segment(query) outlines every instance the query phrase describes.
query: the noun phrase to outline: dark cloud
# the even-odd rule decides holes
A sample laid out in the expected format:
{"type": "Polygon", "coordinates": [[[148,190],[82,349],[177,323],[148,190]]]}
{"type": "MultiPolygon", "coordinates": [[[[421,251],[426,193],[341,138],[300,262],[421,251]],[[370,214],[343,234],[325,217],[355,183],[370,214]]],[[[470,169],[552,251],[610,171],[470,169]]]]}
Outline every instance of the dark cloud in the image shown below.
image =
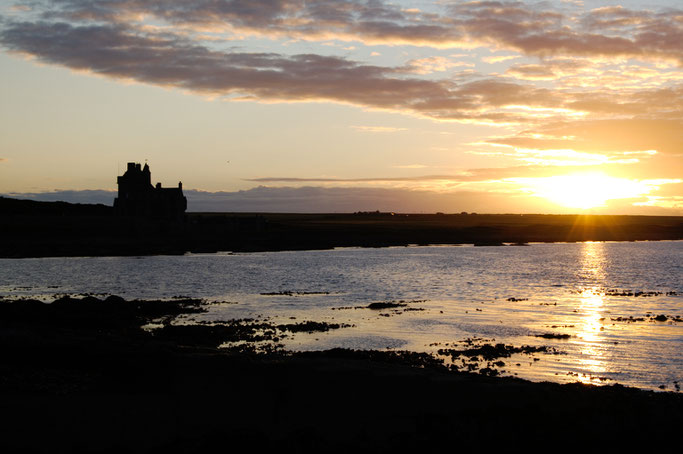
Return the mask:
{"type": "Polygon", "coordinates": [[[307,39],[313,39],[323,36],[340,37],[348,39],[412,43],[420,42],[442,44],[459,40],[462,36],[450,19],[422,13],[406,12],[396,6],[377,1],[338,0],[334,1],[272,0],[200,0],[196,1],[142,0],[106,0],[97,2],[86,0],[56,0],[49,12],[52,18],[56,15],[73,20],[97,20],[110,22],[127,21],[131,15],[146,14],[175,25],[222,30],[235,30],[261,34],[279,35],[307,39]]]}
{"type": "MultiPolygon", "coordinates": [[[[187,191],[189,210],[194,211],[299,212],[326,212],[387,211],[415,213],[473,211],[494,213],[499,212],[509,212],[512,205],[511,201],[514,196],[499,193],[467,192],[443,193],[432,191],[421,191],[402,189],[371,188],[275,187],[258,187],[247,191],[210,193],[209,192],[187,191]]],[[[541,211],[541,206],[527,201],[526,212],[541,211]]]]}
{"type": "Polygon", "coordinates": [[[112,206],[114,199],[117,195],[117,191],[97,190],[54,190],[56,191],[32,193],[10,193],[0,194],[5,197],[34,200],[39,201],[60,201],[72,203],[83,203],[102,204],[112,206]]]}
{"type": "MultiPolygon", "coordinates": [[[[442,193],[431,191],[419,191],[404,189],[370,188],[280,187],[268,187],[260,186],[252,189],[233,192],[210,192],[194,190],[184,190],[190,212],[348,212],[363,211],[430,212],[444,211],[453,212],[468,211],[491,212],[505,212],[509,210],[511,196],[507,194],[472,192],[442,193]]],[[[100,203],[112,206],[116,191],[87,190],[85,191],[55,191],[43,193],[12,193],[3,195],[9,197],[45,201],[63,201],[73,203],[100,203]]],[[[537,205],[530,204],[528,210],[532,211],[537,205]]]]}
{"type": "Polygon", "coordinates": [[[613,56],[674,59],[683,66],[683,27],[680,21],[681,10],[639,11],[618,7],[601,8],[579,14],[572,14],[544,2],[535,3],[486,1],[459,2],[438,13],[407,11],[388,2],[356,0],[323,1],[283,0],[202,0],[197,1],[165,0],[55,0],[46,13],[51,17],[60,16],[75,20],[125,21],[133,15],[146,14],[172,24],[225,30],[236,29],[261,34],[276,34],[299,38],[310,39],[326,36],[370,42],[406,43],[445,46],[468,40],[479,40],[518,50],[529,55],[613,56]]]}
{"type": "Polygon", "coordinates": [[[567,107],[572,109],[585,111],[596,114],[619,115],[627,115],[657,118],[679,119],[683,117],[683,85],[677,85],[658,89],[626,90],[619,91],[604,89],[600,91],[596,90],[586,93],[576,93],[572,95],[572,99],[567,102],[567,107]]]}
{"type": "Polygon", "coordinates": [[[123,25],[100,25],[76,26],[61,22],[22,22],[11,24],[0,33],[0,40],[5,47],[13,51],[27,53],[43,61],[114,78],[127,79],[163,86],[170,86],[213,95],[236,95],[261,99],[302,101],[323,100],[350,103],[375,108],[402,110],[438,119],[463,119],[523,121],[523,115],[495,112],[496,108],[512,103],[548,107],[559,106],[563,100],[549,90],[497,80],[480,80],[458,85],[446,80],[426,80],[402,77],[401,70],[361,64],[341,58],[309,54],[288,56],[271,53],[231,53],[212,50],[176,36],[162,34],[152,36],[123,25]]]}
{"type": "Polygon", "coordinates": [[[132,15],[145,14],[177,23],[212,24],[234,22],[245,26],[258,27],[264,27],[276,22],[287,13],[287,6],[296,3],[291,1],[281,0],[214,0],[210,1],[200,0],[190,2],[162,0],[146,0],[142,1],[130,0],[55,0],[50,3],[60,9],[50,8],[48,13],[77,20],[124,21],[132,15]]]}
{"type": "MultiPolygon", "coordinates": [[[[449,193],[421,190],[374,188],[275,187],[259,187],[248,190],[231,192],[209,192],[185,189],[189,212],[298,212],[305,213],[372,211],[376,210],[409,213],[431,213],[438,212],[455,213],[463,211],[483,213],[551,213],[572,212],[572,209],[563,209],[541,198],[493,192],[462,191],[449,193]]],[[[46,201],[63,201],[75,203],[102,203],[111,205],[115,196],[115,191],[56,191],[47,193],[4,194],[4,196],[46,201]]],[[[680,214],[682,209],[651,207],[635,207],[612,200],[609,205],[619,204],[614,212],[636,214],[680,214]]]]}
{"type": "Polygon", "coordinates": [[[383,177],[361,178],[317,178],[313,177],[309,178],[297,177],[265,177],[246,179],[246,181],[265,183],[273,182],[288,183],[368,183],[391,182],[410,182],[433,181],[438,181],[447,180],[453,182],[459,182],[472,181],[478,179],[477,174],[467,174],[461,175],[431,175],[408,177],[383,177]]]}
{"type": "Polygon", "coordinates": [[[468,36],[510,47],[529,55],[545,57],[558,55],[611,57],[660,58],[673,59],[683,66],[683,25],[676,19],[682,14],[683,10],[670,10],[661,12],[643,11],[634,11],[623,8],[604,8],[590,11],[579,18],[552,10],[539,8],[519,2],[476,1],[456,5],[452,10],[468,36]],[[578,24],[573,23],[578,19],[578,24]]]}

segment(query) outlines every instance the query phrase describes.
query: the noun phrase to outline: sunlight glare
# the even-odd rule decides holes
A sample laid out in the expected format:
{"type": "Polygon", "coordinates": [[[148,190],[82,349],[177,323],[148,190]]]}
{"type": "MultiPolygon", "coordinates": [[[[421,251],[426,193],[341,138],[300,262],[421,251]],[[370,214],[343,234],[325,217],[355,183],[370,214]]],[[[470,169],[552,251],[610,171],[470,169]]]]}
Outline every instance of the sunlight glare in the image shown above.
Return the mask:
{"type": "Polygon", "coordinates": [[[586,209],[604,206],[608,200],[640,197],[650,192],[652,188],[644,182],[613,177],[600,173],[579,174],[556,176],[531,180],[526,181],[531,184],[530,192],[550,200],[560,205],[570,208],[586,209]]]}

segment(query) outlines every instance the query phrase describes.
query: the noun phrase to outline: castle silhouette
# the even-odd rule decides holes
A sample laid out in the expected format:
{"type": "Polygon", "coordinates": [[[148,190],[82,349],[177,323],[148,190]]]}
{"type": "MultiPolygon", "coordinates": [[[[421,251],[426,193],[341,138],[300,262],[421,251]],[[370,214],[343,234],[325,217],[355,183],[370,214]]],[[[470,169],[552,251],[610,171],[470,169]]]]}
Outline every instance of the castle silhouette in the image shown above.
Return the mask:
{"type": "Polygon", "coordinates": [[[171,220],[179,220],[183,219],[187,204],[187,200],[182,191],[182,182],[179,183],[177,188],[162,188],[161,183],[157,183],[155,187],[151,183],[151,171],[146,163],[142,169],[140,163],[129,162],[125,174],[117,177],[118,195],[114,202],[114,207],[116,214],[121,216],[144,217],[171,220]]]}

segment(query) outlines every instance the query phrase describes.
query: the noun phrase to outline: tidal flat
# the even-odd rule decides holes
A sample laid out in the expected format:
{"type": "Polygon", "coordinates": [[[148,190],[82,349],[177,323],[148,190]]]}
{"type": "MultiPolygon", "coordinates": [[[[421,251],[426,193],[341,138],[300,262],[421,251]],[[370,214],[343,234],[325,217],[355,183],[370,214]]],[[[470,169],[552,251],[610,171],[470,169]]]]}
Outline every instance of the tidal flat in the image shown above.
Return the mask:
{"type": "MultiPolygon", "coordinates": [[[[276,327],[315,322],[344,328],[309,332],[303,329],[276,334],[278,347],[293,352],[345,349],[351,350],[408,351],[432,355],[459,369],[475,371],[484,370],[495,375],[561,383],[617,384],[658,391],[677,391],[683,378],[682,320],[683,286],[680,276],[683,242],[533,244],[523,247],[424,246],[384,248],[346,248],[324,251],[305,251],[124,257],[70,257],[15,259],[0,259],[0,298],[28,298],[52,301],[64,295],[122,296],[128,300],[168,300],[184,295],[209,303],[201,313],[182,314],[175,324],[210,326],[212,339],[225,334],[227,321],[250,320],[251,327],[266,323],[276,327]],[[515,352],[508,357],[486,362],[444,352],[500,346],[515,352]],[[547,351],[526,353],[516,350],[525,347],[552,347],[547,351]]],[[[196,327],[168,328],[189,339],[196,327]]]]}
{"type": "Polygon", "coordinates": [[[472,447],[523,439],[539,443],[562,442],[566,444],[620,445],[640,440],[656,444],[678,433],[683,415],[683,395],[672,392],[655,392],[615,385],[563,384],[496,377],[486,369],[515,355],[554,354],[552,347],[490,344],[478,339],[466,339],[458,346],[444,346],[442,355],[405,351],[354,350],[338,348],[320,351],[294,352],[283,348],[282,340],[296,333],[318,334],[352,328],[345,325],[311,320],[293,320],[288,324],[261,319],[237,319],[190,324],[187,319],[208,313],[214,304],[197,299],[143,300],[87,296],[59,298],[48,302],[26,299],[0,301],[0,325],[2,352],[0,392],[8,422],[3,425],[0,446],[7,452],[192,452],[245,447],[293,452],[368,450],[383,452],[403,448],[426,450],[472,447]],[[464,359],[465,366],[443,358],[464,359]],[[467,363],[479,365],[470,371],[467,363]]]}

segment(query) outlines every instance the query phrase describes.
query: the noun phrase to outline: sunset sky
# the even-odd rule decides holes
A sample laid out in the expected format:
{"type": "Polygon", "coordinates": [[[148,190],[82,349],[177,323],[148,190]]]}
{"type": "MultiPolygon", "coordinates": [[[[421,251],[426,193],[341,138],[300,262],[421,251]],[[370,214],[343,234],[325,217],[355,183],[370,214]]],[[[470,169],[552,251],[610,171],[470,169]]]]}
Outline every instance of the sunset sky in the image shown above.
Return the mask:
{"type": "Polygon", "coordinates": [[[682,0],[628,1],[476,2],[455,1],[145,0],[68,0],[15,2],[0,0],[0,194],[57,200],[112,202],[117,178],[128,161],[149,162],[153,180],[173,187],[182,179],[191,210],[294,211],[442,211],[652,214],[683,214],[683,4],[682,0]]]}

